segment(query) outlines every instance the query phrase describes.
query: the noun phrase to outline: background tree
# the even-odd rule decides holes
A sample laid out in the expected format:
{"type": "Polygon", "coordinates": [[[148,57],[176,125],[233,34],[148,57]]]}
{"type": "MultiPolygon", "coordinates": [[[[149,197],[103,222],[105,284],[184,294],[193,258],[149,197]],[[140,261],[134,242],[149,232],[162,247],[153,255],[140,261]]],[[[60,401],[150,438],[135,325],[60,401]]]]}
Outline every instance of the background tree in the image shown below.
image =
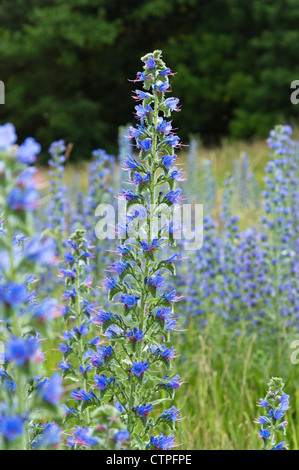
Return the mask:
{"type": "Polygon", "coordinates": [[[110,152],[116,151],[117,127],[131,121],[129,96],[130,84],[123,78],[134,78],[134,65],[148,49],[161,48],[171,67],[179,72],[173,82],[186,112],[178,117],[182,140],[187,140],[188,132],[200,134],[207,142],[215,142],[225,135],[244,137],[267,134],[268,128],[280,121],[286,121],[298,116],[298,108],[290,103],[290,83],[299,77],[299,68],[297,48],[299,33],[298,29],[299,5],[296,0],[259,1],[243,2],[236,0],[149,0],[124,2],[119,0],[38,0],[16,1],[2,0],[0,8],[0,29],[1,79],[6,83],[6,105],[1,107],[1,123],[10,119],[22,132],[24,137],[35,129],[35,136],[46,149],[50,141],[62,137],[76,145],[71,158],[81,159],[87,157],[82,150],[104,147],[110,152]]]}

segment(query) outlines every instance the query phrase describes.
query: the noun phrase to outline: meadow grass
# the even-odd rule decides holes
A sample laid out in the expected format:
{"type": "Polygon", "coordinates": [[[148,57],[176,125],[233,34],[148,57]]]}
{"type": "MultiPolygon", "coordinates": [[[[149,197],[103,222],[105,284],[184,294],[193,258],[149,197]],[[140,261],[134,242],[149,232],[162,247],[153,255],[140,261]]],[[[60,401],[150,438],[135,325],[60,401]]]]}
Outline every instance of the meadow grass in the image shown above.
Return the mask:
{"type": "Polygon", "coordinates": [[[289,344],[285,345],[285,355],[282,366],[279,370],[268,356],[259,354],[261,350],[261,343],[255,334],[249,337],[243,333],[236,338],[226,335],[226,331],[204,331],[200,334],[191,335],[197,329],[193,327],[191,319],[185,338],[184,350],[188,353],[188,358],[178,366],[176,364],[176,372],[180,373],[186,381],[183,387],[179,390],[176,398],[177,404],[182,410],[182,414],[186,417],[183,422],[184,449],[194,449],[213,450],[217,449],[236,450],[251,450],[260,448],[260,440],[258,436],[259,426],[253,422],[261,410],[256,406],[256,402],[265,395],[265,385],[273,375],[281,375],[286,383],[286,388],[291,397],[291,408],[287,414],[288,425],[287,438],[291,449],[298,449],[299,431],[299,426],[297,418],[297,412],[299,404],[298,377],[298,366],[291,364],[289,344]]]}

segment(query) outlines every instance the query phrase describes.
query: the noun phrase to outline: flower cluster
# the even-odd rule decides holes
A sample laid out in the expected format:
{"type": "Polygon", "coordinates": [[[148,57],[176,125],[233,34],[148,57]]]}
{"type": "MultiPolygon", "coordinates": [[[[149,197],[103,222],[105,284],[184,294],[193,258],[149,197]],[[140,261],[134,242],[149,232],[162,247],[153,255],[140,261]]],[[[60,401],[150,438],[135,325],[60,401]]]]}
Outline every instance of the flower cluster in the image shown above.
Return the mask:
{"type": "Polygon", "coordinates": [[[270,134],[271,159],[266,168],[266,190],[262,193],[264,207],[260,225],[241,229],[244,223],[235,213],[234,194],[235,190],[234,179],[228,177],[224,190],[220,224],[215,214],[205,215],[203,224],[204,238],[203,249],[191,253],[186,261],[178,265],[178,285],[185,290],[185,299],[180,310],[183,321],[187,324],[192,317],[192,324],[199,330],[208,326],[215,329],[225,327],[237,338],[242,332],[246,334],[256,332],[260,338],[265,334],[268,341],[262,341],[259,347],[265,353],[269,353],[275,347],[275,364],[282,369],[282,344],[292,338],[298,327],[299,278],[298,235],[298,144],[291,139],[291,128],[287,126],[277,126],[270,134]]]}

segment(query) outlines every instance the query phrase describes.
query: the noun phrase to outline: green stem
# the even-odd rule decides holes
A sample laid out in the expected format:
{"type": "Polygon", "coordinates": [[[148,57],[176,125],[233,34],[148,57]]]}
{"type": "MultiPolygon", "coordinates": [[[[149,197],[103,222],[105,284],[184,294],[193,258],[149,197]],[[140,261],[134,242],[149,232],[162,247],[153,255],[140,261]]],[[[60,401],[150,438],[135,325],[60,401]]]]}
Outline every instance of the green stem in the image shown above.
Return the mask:
{"type": "MultiPolygon", "coordinates": [[[[26,377],[23,371],[20,367],[16,366],[14,368],[16,391],[18,402],[17,409],[19,415],[23,416],[27,408],[26,397],[26,377]]],[[[13,236],[11,228],[8,222],[6,229],[8,241],[8,248],[10,263],[10,279],[12,282],[16,282],[16,272],[14,264],[13,241],[13,236]]],[[[20,338],[22,337],[22,330],[20,317],[17,312],[13,309],[11,309],[11,314],[12,320],[11,327],[13,335],[20,338]]],[[[28,430],[26,426],[22,435],[19,440],[19,450],[27,450],[28,446],[28,430]]]]}
{"type": "MultiPolygon", "coordinates": [[[[157,94],[155,97],[154,110],[154,126],[153,135],[152,154],[150,166],[151,179],[150,192],[150,215],[148,219],[148,244],[151,243],[153,227],[152,221],[153,221],[153,212],[155,204],[155,175],[157,155],[157,129],[159,106],[157,94]]],[[[132,423],[132,408],[134,404],[135,382],[133,377],[131,377],[132,383],[130,389],[130,394],[127,426],[130,433],[134,432],[134,423],[132,423]]],[[[140,319],[139,326],[142,331],[144,330],[147,308],[146,299],[147,301],[147,293],[143,287],[142,291],[140,307],[140,319]]],[[[149,272],[149,261],[146,257],[144,269],[143,279],[148,278],[149,272]]],[[[137,354],[140,361],[142,358],[142,344],[140,344],[137,354]]]]}
{"type": "MultiPolygon", "coordinates": [[[[77,291],[76,300],[76,317],[78,330],[80,331],[81,324],[82,318],[81,308],[80,285],[80,263],[78,259],[77,264],[76,287],[76,293],[77,291]]],[[[79,366],[81,363],[85,369],[84,352],[83,338],[80,334],[79,341],[79,353],[78,357],[79,361],[79,366]]],[[[90,420],[89,411],[87,407],[83,413],[84,426],[88,426],[90,420]]],[[[87,390],[87,379],[84,373],[83,378],[83,384],[84,390],[87,390]]]]}

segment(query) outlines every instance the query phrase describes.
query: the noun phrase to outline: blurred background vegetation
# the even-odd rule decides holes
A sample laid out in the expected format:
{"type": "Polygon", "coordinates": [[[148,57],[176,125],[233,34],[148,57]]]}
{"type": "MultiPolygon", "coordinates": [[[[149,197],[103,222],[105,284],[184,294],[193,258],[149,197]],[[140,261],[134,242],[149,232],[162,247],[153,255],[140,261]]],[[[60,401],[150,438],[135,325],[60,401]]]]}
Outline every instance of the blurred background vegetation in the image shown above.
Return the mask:
{"type": "Polygon", "coordinates": [[[12,0],[0,0],[0,30],[1,78],[6,84],[6,105],[1,107],[0,123],[11,121],[16,125],[20,139],[33,134],[46,150],[52,140],[61,138],[74,143],[73,160],[87,158],[92,149],[100,147],[116,153],[118,126],[133,122],[131,92],[134,86],[127,78],[134,79],[143,54],[156,48],[162,49],[167,63],[175,72],[173,87],[184,109],[176,118],[180,136],[187,144],[189,133],[197,134],[205,145],[217,144],[225,136],[236,138],[265,137],[276,123],[294,122],[298,116],[299,107],[290,103],[290,83],[299,77],[298,45],[299,41],[299,4],[297,0],[252,0],[248,3],[237,0],[104,0],[12,0]]]}

